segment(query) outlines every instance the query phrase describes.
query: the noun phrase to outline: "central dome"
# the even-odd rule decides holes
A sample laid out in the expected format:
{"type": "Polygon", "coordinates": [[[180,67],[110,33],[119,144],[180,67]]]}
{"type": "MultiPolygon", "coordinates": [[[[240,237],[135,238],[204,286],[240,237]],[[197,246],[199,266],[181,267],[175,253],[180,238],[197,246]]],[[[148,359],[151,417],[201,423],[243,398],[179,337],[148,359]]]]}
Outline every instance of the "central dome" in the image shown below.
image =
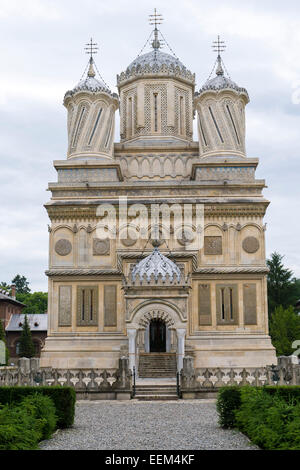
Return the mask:
{"type": "Polygon", "coordinates": [[[195,74],[188,70],[180,60],[175,56],[157,49],[154,49],[149,52],[139,56],[133,61],[130,64],[126,69],[126,71],[117,76],[117,80],[118,86],[121,86],[128,82],[142,77],[163,76],[170,77],[172,76],[194,86],[195,80],[195,74]]]}
{"type": "Polygon", "coordinates": [[[179,66],[181,70],[187,70],[185,66],[180,62],[178,58],[170,54],[155,49],[147,53],[137,57],[127,68],[127,71],[131,71],[133,67],[137,68],[138,67],[143,67],[148,64],[151,68],[155,66],[159,67],[163,65],[176,67],[179,66]]]}
{"type": "Polygon", "coordinates": [[[157,282],[160,276],[164,282],[168,274],[169,278],[169,281],[172,282],[176,280],[177,277],[177,282],[180,282],[181,276],[180,270],[176,264],[165,256],[159,252],[158,247],[155,247],[152,253],[144,259],[139,262],[134,267],[131,274],[131,278],[133,283],[139,278],[141,283],[145,277],[148,282],[150,282],[153,275],[155,281],[157,282]]]}

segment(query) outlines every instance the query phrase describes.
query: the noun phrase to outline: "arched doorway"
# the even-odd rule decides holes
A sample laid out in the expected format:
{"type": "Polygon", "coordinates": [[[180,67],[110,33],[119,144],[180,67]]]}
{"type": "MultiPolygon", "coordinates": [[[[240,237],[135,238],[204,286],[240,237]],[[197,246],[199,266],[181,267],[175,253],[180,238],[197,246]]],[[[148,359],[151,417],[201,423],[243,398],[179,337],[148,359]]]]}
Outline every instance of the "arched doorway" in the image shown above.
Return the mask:
{"type": "Polygon", "coordinates": [[[149,329],[149,333],[150,353],[153,352],[166,352],[166,326],[165,322],[161,319],[159,318],[155,318],[150,321],[149,329]]]}

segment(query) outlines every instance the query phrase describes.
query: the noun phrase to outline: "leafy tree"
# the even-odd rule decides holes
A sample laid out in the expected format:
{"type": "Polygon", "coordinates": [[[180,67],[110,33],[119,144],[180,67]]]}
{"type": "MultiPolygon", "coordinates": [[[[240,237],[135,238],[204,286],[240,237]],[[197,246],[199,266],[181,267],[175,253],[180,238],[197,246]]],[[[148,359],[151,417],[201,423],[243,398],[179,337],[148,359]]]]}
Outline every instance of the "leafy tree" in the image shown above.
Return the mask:
{"type": "Polygon", "coordinates": [[[291,305],[294,306],[300,295],[300,280],[294,279],[292,271],[284,267],[283,262],[283,256],[276,252],[271,254],[271,258],[267,260],[267,265],[269,269],[268,278],[268,297],[269,315],[271,316],[275,309],[281,305],[285,308],[291,305]]]}
{"type": "Polygon", "coordinates": [[[35,350],[28,321],[27,315],[25,315],[25,319],[22,328],[22,332],[20,338],[20,350],[19,354],[21,357],[25,357],[29,358],[34,356],[35,352],[35,350]]]}
{"type": "MultiPolygon", "coordinates": [[[[6,350],[5,365],[8,363],[9,355],[9,351],[7,347],[6,346],[6,338],[4,326],[2,320],[0,320],[0,341],[3,341],[5,345],[6,350]]],[[[0,364],[1,366],[1,362],[0,364]]]]}
{"type": "Polygon", "coordinates": [[[13,282],[11,283],[16,285],[16,292],[19,293],[28,293],[30,292],[29,283],[26,277],[18,274],[19,275],[16,275],[12,281],[13,282]]]}
{"type": "Polygon", "coordinates": [[[33,292],[35,293],[17,294],[17,300],[25,304],[27,306],[21,312],[25,314],[30,313],[43,313],[47,312],[48,294],[43,292],[33,292]]]}
{"type": "Polygon", "coordinates": [[[3,281],[4,282],[0,282],[0,289],[8,293],[9,293],[10,289],[10,287],[7,283],[3,281]]]}
{"type": "Polygon", "coordinates": [[[292,348],[292,343],[296,340],[300,340],[300,318],[295,312],[292,306],[285,309],[280,305],[271,316],[270,323],[270,334],[272,341],[273,345],[276,349],[277,356],[284,355],[288,356],[294,353],[295,349],[292,348]]]}

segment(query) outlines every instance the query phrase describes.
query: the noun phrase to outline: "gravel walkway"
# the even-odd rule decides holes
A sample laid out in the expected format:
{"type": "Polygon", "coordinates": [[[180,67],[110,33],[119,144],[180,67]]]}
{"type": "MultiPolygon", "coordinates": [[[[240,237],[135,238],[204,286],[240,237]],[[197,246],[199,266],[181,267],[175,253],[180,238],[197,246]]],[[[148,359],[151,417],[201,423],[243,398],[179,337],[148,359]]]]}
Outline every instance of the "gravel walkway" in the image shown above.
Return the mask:
{"type": "Polygon", "coordinates": [[[95,402],[79,401],[76,406],[76,417],[74,426],[67,430],[60,430],[50,440],[44,441],[40,444],[40,449],[51,450],[49,449],[78,450],[86,449],[93,450],[179,450],[188,449],[192,450],[213,449],[236,449],[240,450],[255,449],[244,435],[238,432],[230,430],[224,430],[218,427],[215,400],[195,400],[172,402],[143,402],[132,400],[128,402],[108,401],[99,401],[95,402]]]}

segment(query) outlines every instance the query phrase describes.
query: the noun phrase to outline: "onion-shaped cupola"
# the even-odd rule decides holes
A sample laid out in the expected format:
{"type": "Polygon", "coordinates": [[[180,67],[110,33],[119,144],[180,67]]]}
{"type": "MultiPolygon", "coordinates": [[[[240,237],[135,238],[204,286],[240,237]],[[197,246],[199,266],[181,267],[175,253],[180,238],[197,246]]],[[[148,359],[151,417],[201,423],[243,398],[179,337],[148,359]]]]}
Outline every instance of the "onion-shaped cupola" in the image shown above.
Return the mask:
{"type": "Polygon", "coordinates": [[[152,253],[144,259],[137,263],[133,268],[131,272],[131,281],[133,284],[138,282],[142,283],[145,281],[149,283],[153,280],[156,282],[160,281],[164,282],[168,281],[168,283],[179,283],[181,279],[181,272],[179,268],[175,263],[165,256],[159,251],[158,244],[155,240],[153,243],[154,249],[152,253]]]}
{"type": "Polygon", "coordinates": [[[112,93],[98,72],[93,56],[97,49],[96,44],[91,41],[86,49],[90,55],[87,74],[80,81],[72,90],[66,92],[64,99],[64,105],[68,111],[68,158],[90,159],[99,158],[111,159],[113,157],[114,139],[115,113],[119,103],[117,94],[112,93]],[[95,69],[97,70],[99,77],[96,77],[95,69]]]}
{"type": "Polygon", "coordinates": [[[155,11],[154,15],[150,15],[150,24],[155,25],[151,36],[146,43],[143,49],[149,44],[152,51],[142,54],[143,50],[124,72],[117,76],[117,82],[120,98],[120,141],[126,145],[136,144],[145,145],[152,145],[156,142],[166,142],[170,145],[181,142],[185,143],[192,141],[193,125],[193,99],[195,80],[195,75],[190,72],[175,55],[156,26],[161,23],[162,17],[155,11]],[[169,47],[170,53],[164,52],[160,49],[165,45],[169,47]]]}
{"type": "Polygon", "coordinates": [[[225,76],[224,69],[225,67],[221,58],[221,53],[225,48],[223,40],[222,42],[218,36],[218,40],[213,42],[215,49],[218,53],[215,71],[216,75],[213,79],[208,79],[199,91],[195,95],[194,103],[197,113],[199,141],[199,152],[201,157],[212,156],[233,156],[246,157],[245,142],[245,106],[249,101],[249,97],[246,89],[238,86],[229,76],[225,76]]]}

